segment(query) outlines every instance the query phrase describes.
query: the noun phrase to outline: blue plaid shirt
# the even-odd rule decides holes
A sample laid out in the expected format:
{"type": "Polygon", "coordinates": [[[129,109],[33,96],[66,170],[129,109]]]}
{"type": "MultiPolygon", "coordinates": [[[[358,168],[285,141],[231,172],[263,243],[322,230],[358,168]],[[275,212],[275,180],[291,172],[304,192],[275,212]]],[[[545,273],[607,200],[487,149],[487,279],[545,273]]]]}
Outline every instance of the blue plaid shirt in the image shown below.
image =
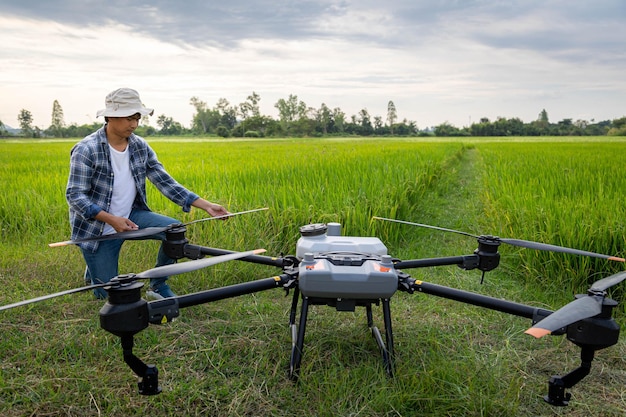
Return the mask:
{"type": "MultiPolygon", "coordinates": [[[[69,205],[72,241],[102,235],[105,223],[94,218],[102,210],[106,211],[110,209],[113,187],[113,172],[110,161],[110,152],[105,131],[106,125],[76,144],[71,150],[70,171],[66,192],[66,198],[69,205]]],[[[137,192],[132,208],[150,210],[147,204],[146,191],[146,178],[152,182],[161,193],[178,205],[186,212],[190,211],[191,205],[199,196],[186,189],[167,173],[163,166],[158,160],[156,154],[144,139],[132,133],[128,140],[128,149],[130,153],[130,165],[137,192]]],[[[99,242],[87,242],[79,244],[83,250],[96,251],[99,242]]]]}

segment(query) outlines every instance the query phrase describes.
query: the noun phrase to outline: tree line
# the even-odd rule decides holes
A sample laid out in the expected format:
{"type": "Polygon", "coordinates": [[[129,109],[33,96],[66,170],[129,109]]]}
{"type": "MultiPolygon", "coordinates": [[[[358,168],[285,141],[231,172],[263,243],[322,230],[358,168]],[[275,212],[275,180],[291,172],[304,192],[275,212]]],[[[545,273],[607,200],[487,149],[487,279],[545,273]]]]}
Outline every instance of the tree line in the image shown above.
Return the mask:
{"type": "MultiPolygon", "coordinates": [[[[420,130],[415,122],[405,119],[400,121],[395,104],[389,100],[385,117],[371,114],[364,107],[358,114],[349,116],[338,107],[332,109],[324,103],[318,108],[308,106],[295,95],[291,94],[285,99],[279,99],[274,105],[278,112],[278,119],[261,114],[259,104],[261,97],[253,91],[242,104],[232,105],[226,98],[220,98],[213,107],[196,97],[192,97],[189,103],[195,110],[189,129],[165,114],[156,116],[156,127],[150,125],[147,115],[136,132],[143,136],[185,136],[256,137],[314,137],[337,136],[439,136],[452,137],[475,136],[579,136],[626,135],[626,117],[598,122],[581,120],[564,119],[556,123],[550,122],[547,111],[543,108],[535,121],[527,123],[518,118],[498,117],[494,122],[485,117],[468,126],[459,128],[447,122],[420,130]]],[[[52,113],[50,127],[43,129],[33,126],[34,120],[31,111],[23,109],[17,114],[21,132],[17,136],[35,138],[50,137],[58,138],[69,137],[83,137],[98,129],[101,123],[79,125],[75,124],[66,125],[61,105],[56,99],[52,106],[52,113]]],[[[0,137],[13,136],[0,120],[0,137]]]]}

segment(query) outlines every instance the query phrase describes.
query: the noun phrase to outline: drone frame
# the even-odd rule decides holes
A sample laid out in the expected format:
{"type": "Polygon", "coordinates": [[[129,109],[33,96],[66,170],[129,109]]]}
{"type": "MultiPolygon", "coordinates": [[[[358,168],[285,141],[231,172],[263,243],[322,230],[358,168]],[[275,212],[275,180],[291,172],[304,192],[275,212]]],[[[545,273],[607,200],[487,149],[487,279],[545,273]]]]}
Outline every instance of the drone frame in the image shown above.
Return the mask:
{"type": "MultiPolygon", "coordinates": [[[[100,312],[100,324],[103,329],[121,338],[125,361],[139,378],[139,393],[147,395],[158,394],[161,390],[158,384],[158,371],[154,365],[146,365],[132,353],[134,335],[152,324],[168,323],[178,316],[180,309],[280,287],[287,292],[293,290],[289,319],[292,342],[291,355],[289,365],[289,378],[295,382],[299,378],[309,306],[314,305],[328,305],[340,311],[354,311],[355,307],[365,307],[368,326],[380,350],[385,371],[391,377],[394,372],[394,351],[390,297],[353,300],[339,300],[335,298],[311,297],[303,295],[298,286],[298,267],[301,260],[295,256],[273,257],[261,255],[250,255],[238,260],[282,268],[282,274],[257,280],[165,299],[147,302],[141,298],[140,289],[143,284],[122,286],[109,289],[109,299],[100,312]],[[385,339],[373,322],[372,305],[382,304],[385,339]],[[298,305],[301,299],[300,316],[297,321],[298,305]]],[[[499,239],[491,236],[479,236],[477,250],[467,255],[402,261],[394,258],[394,267],[398,274],[398,290],[412,294],[417,292],[436,296],[529,319],[534,326],[554,313],[553,311],[430,283],[412,278],[404,269],[421,268],[455,265],[465,270],[479,269],[483,274],[499,266],[500,255],[498,251],[499,239]]],[[[567,406],[572,395],[565,391],[578,383],[588,374],[596,351],[612,346],[618,342],[620,328],[612,317],[612,311],[618,303],[603,296],[601,313],[592,317],[588,317],[548,333],[555,335],[567,334],[567,339],[581,348],[581,366],[562,376],[552,376],[549,381],[549,390],[544,400],[553,406],[567,406]]],[[[185,235],[186,229],[184,225],[167,230],[164,248],[168,256],[177,259],[199,259],[205,256],[219,256],[234,253],[233,251],[190,244],[185,235]]]]}
{"type": "MultiPolygon", "coordinates": [[[[450,229],[392,219],[373,217],[378,219],[456,233],[477,239],[478,248],[468,255],[408,260],[395,259],[386,254],[386,247],[376,238],[355,238],[367,248],[366,239],[374,239],[373,251],[314,251],[278,257],[260,255],[264,249],[242,252],[190,244],[185,235],[187,225],[211,219],[203,219],[185,224],[173,224],[157,230],[165,234],[163,249],[170,258],[178,260],[185,258],[191,261],[158,267],[141,273],[120,275],[105,283],[68,290],[2,306],[0,311],[60,296],[97,288],[105,288],[109,298],[99,312],[101,328],[121,338],[124,361],[138,377],[139,394],[152,395],[160,393],[157,366],[146,364],[133,353],[135,335],[153,324],[166,324],[180,315],[180,309],[280,287],[288,294],[293,289],[289,318],[292,343],[288,378],[295,382],[299,379],[309,307],[313,305],[328,305],[339,311],[355,311],[356,307],[365,307],[367,324],[380,350],[385,371],[391,378],[394,373],[394,346],[390,302],[392,295],[397,291],[428,294],[532,320],[532,326],[524,332],[537,338],[547,335],[566,335],[567,339],[581,348],[581,365],[563,376],[555,375],[548,380],[549,388],[544,400],[553,406],[567,406],[572,396],[567,391],[588,375],[596,351],[615,345],[619,339],[620,327],[611,315],[618,303],[607,297],[607,289],[626,280],[626,271],[609,276],[594,283],[585,294],[576,295],[575,300],[555,311],[540,308],[417,280],[403,270],[455,265],[464,270],[478,270],[482,272],[481,283],[486,273],[498,267],[500,260],[498,249],[502,243],[526,248],[595,257],[612,261],[625,262],[623,258],[535,242],[487,235],[478,236],[450,229]],[[237,260],[281,268],[282,273],[271,277],[154,301],[147,301],[141,298],[142,279],[185,273],[230,260],[237,260]],[[331,292],[325,282],[320,289],[320,281],[305,289],[305,275],[318,267],[324,271],[324,261],[334,265],[361,266],[366,263],[381,275],[359,270],[376,284],[368,290],[355,290],[354,283],[347,289],[345,280],[331,292]],[[373,305],[382,305],[384,338],[373,320],[373,305]]],[[[102,239],[130,239],[155,233],[154,227],[79,241],[67,241],[49,244],[54,247],[102,239]]],[[[301,227],[301,235],[314,239],[328,230],[330,236],[330,224],[314,224],[301,227]]],[[[262,208],[216,217],[224,218],[268,209],[262,208]]],[[[341,226],[334,222],[332,236],[337,236],[341,226]]],[[[339,245],[347,243],[335,241],[339,245]]]]}

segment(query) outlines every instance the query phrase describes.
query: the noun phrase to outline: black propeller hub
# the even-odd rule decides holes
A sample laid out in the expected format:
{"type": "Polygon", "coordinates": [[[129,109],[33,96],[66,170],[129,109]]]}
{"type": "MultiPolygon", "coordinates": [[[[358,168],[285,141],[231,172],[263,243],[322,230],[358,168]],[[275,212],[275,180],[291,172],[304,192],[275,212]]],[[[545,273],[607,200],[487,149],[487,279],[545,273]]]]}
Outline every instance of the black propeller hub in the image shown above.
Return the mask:
{"type": "Polygon", "coordinates": [[[479,256],[479,269],[482,271],[490,271],[494,269],[499,265],[500,256],[498,249],[501,243],[500,239],[498,237],[490,236],[480,236],[478,239],[478,247],[474,253],[479,256]]]}
{"type": "Polygon", "coordinates": [[[185,247],[189,242],[185,235],[187,229],[183,225],[179,225],[181,226],[174,227],[166,231],[166,239],[163,243],[163,247],[166,255],[173,259],[182,259],[186,257],[185,251],[185,247]]]}
{"type": "Polygon", "coordinates": [[[109,299],[99,312],[100,318],[100,324],[103,329],[117,336],[122,337],[131,336],[141,331],[149,326],[149,314],[147,301],[141,299],[141,289],[144,284],[137,281],[133,281],[127,284],[113,285],[107,289],[109,295],[109,299]]]}
{"type": "Polygon", "coordinates": [[[135,274],[130,274],[126,275],[122,275],[111,280],[111,287],[105,287],[109,296],[108,302],[112,304],[129,304],[138,301],[141,297],[141,289],[144,285],[143,283],[135,280],[134,278],[135,274]]]}

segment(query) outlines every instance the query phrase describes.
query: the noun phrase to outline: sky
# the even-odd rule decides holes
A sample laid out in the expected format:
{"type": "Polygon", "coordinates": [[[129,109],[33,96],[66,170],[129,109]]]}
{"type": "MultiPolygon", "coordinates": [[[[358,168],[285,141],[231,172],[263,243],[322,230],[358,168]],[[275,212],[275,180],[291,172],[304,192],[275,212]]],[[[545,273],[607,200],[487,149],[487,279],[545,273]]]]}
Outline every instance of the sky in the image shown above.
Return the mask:
{"type": "Polygon", "coordinates": [[[319,109],[323,103],[332,109],[338,107],[349,117],[366,109],[370,115],[386,119],[389,100],[394,102],[399,120],[414,121],[421,129],[447,122],[461,128],[482,119],[519,118],[526,122],[535,120],[544,108],[553,124],[564,119],[595,121],[612,120],[626,115],[626,0],[329,0],[155,0],[149,1],[39,0],[1,0],[0,13],[0,122],[18,128],[18,113],[24,108],[32,113],[34,125],[44,129],[51,125],[53,101],[60,102],[66,125],[97,123],[96,112],[103,108],[106,94],[122,86],[137,89],[145,106],[156,109],[150,124],[155,126],[158,115],[165,115],[189,128],[195,110],[189,100],[195,96],[213,109],[221,97],[237,106],[255,91],[260,97],[260,113],[278,119],[276,101],[295,95],[309,107],[319,109]]]}

